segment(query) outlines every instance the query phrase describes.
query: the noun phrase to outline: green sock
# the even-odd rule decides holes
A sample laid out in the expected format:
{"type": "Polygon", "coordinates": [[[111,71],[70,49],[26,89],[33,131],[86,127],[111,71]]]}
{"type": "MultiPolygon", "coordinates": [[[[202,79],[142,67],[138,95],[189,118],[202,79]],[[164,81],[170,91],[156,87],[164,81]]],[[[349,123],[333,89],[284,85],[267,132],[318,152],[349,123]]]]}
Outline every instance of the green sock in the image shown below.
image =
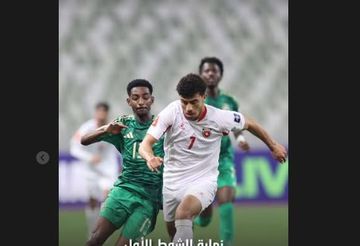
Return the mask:
{"type": "Polygon", "coordinates": [[[219,206],[220,220],[220,238],[224,243],[223,246],[232,245],[233,237],[234,224],[233,215],[234,206],[233,203],[229,202],[230,203],[226,203],[219,206]]]}
{"type": "Polygon", "coordinates": [[[211,216],[205,217],[201,216],[197,216],[194,220],[194,224],[198,225],[199,226],[204,227],[208,225],[211,221],[211,216]]]}

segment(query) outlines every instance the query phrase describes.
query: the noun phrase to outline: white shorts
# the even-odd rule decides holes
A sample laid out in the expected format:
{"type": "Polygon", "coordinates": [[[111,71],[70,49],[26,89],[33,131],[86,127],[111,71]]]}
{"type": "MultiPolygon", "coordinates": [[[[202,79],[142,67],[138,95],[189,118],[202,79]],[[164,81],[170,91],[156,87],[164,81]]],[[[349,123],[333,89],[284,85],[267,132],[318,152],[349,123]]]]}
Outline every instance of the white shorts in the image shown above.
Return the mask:
{"type": "Polygon", "coordinates": [[[201,203],[202,208],[201,212],[212,203],[215,197],[217,189],[217,182],[201,181],[197,181],[195,182],[189,183],[177,190],[169,190],[164,184],[163,189],[163,208],[164,220],[167,222],[171,222],[175,220],[175,213],[178,206],[185,196],[192,195],[196,197],[201,203]]]}

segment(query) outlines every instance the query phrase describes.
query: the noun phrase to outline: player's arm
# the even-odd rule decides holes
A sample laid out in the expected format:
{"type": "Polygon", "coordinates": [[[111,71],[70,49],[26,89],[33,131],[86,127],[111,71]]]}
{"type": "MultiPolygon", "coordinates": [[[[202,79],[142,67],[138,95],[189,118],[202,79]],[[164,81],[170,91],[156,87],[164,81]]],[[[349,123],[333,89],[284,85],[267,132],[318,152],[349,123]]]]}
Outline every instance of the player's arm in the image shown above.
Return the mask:
{"type": "Polygon", "coordinates": [[[163,160],[162,158],[154,156],[154,153],[152,148],[153,146],[158,140],[151,135],[149,134],[147,134],[141,143],[139,147],[139,153],[146,161],[147,165],[151,171],[158,171],[157,167],[158,168],[162,164],[163,160]]]}
{"type": "Polygon", "coordinates": [[[271,151],[275,159],[282,163],[286,161],[287,152],[285,148],[274,140],[267,132],[262,126],[253,119],[249,117],[246,117],[242,114],[238,112],[225,110],[220,110],[217,116],[220,123],[226,131],[230,130],[234,132],[235,131],[247,130],[266,144],[271,151]]]}
{"type": "Polygon", "coordinates": [[[248,151],[250,149],[250,145],[248,143],[241,130],[234,130],[233,133],[234,136],[237,144],[238,144],[239,148],[240,148],[245,151],[248,151]]]}
{"type": "Polygon", "coordinates": [[[153,122],[149,128],[145,137],[141,143],[139,147],[139,154],[146,160],[148,168],[152,171],[157,171],[157,168],[162,164],[163,160],[162,158],[154,156],[154,153],[152,148],[153,146],[169,128],[173,124],[174,118],[174,112],[173,105],[175,104],[169,104],[166,108],[162,110],[153,122]]]}
{"type": "Polygon", "coordinates": [[[127,128],[128,127],[118,122],[113,121],[113,122],[98,128],[94,131],[90,132],[86,134],[81,137],[81,144],[84,145],[89,145],[96,142],[100,141],[102,136],[103,136],[110,133],[113,134],[119,134],[123,128],[127,128]]]}
{"type": "Polygon", "coordinates": [[[285,148],[280,144],[275,141],[260,124],[253,119],[249,117],[245,117],[245,121],[244,128],[250,132],[265,143],[271,151],[275,159],[276,159],[281,163],[285,162],[286,160],[287,152],[285,148]]]}
{"type": "MultiPolygon", "coordinates": [[[[234,130],[233,133],[234,136],[237,144],[239,148],[245,151],[249,151],[250,147],[250,146],[245,138],[242,130],[234,130]]],[[[239,112],[239,105],[237,101],[232,97],[230,97],[231,105],[231,110],[239,112]]]]}

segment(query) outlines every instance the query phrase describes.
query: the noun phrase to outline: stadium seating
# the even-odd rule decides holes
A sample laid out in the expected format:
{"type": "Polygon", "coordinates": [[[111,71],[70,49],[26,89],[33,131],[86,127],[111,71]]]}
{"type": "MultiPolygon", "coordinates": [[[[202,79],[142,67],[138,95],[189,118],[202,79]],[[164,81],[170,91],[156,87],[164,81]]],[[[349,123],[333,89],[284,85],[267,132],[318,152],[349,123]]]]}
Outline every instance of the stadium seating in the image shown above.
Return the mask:
{"type": "MultiPolygon", "coordinates": [[[[219,1],[215,0],[153,1],[127,0],[118,1],[72,0],[59,0],[59,127],[60,149],[67,150],[69,146],[69,139],[78,126],[91,116],[95,103],[100,100],[107,100],[112,106],[112,116],[130,112],[125,100],[126,94],[126,84],[131,80],[137,78],[146,78],[154,83],[156,100],[153,108],[154,113],[158,113],[162,108],[177,97],[175,85],[182,76],[190,72],[196,72],[200,59],[205,56],[217,56],[224,61],[225,71],[221,87],[238,99],[241,111],[254,117],[277,139],[285,145],[288,141],[288,3],[284,0],[235,0],[219,1]]],[[[263,144],[250,138],[250,143],[255,146],[263,144]]]]}

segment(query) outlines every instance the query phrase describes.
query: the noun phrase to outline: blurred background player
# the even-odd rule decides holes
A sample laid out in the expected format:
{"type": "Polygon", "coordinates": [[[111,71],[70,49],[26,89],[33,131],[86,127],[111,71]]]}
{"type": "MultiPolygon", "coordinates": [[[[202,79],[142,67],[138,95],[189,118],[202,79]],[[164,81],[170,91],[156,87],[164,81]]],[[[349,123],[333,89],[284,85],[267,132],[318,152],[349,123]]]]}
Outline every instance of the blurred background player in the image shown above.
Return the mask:
{"type": "MultiPolygon", "coordinates": [[[[151,107],[154,101],[152,85],[147,80],[137,79],[130,82],[127,87],[128,96],[127,100],[128,106],[133,110],[133,115],[124,115],[109,124],[94,130],[82,137],[81,143],[86,145],[93,144],[99,141],[105,141],[114,145],[123,157],[123,168],[122,173],[118,178],[103,205],[100,212],[100,216],[90,239],[86,242],[88,246],[102,245],[113,232],[123,226],[121,234],[117,241],[116,245],[121,246],[128,245],[131,238],[134,242],[147,235],[154,229],[158,213],[161,206],[162,188],[162,168],[156,173],[151,172],[147,167],[145,160],[141,158],[138,152],[139,146],[152,122],[154,117],[151,113],[151,107]]],[[[154,147],[154,152],[159,156],[164,156],[163,141],[159,141],[154,147]]]]}
{"type": "MultiPolygon", "coordinates": [[[[216,195],[216,199],[219,205],[220,221],[220,239],[223,240],[225,246],[232,245],[234,232],[234,206],[233,204],[235,197],[236,176],[234,166],[234,153],[232,144],[229,136],[222,136],[221,147],[219,159],[219,164],[218,189],[216,195]]],[[[199,67],[199,73],[207,85],[207,96],[205,100],[205,103],[220,109],[235,111],[239,111],[238,104],[234,98],[220,90],[219,83],[223,76],[224,70],[222,61],[215,57],[206,57],[201,60],[199,67]]],[[[210,223],[212,216],[212,205],[210,205],[195,219],[194,224],[201,226],[206,226],[210,223]]],[[[240,131],[234,133],[237,142],[242,150],[247,151],[249,150],[249,145],[240,131]]]]}
{"type": "Polygon", "coordinates": [[[86,179],[86,186],[89,197],[87,206],[85,208],[88,230],[88,234],[90,237],[91,231],[95,225],[99,213],[100,203],[104,200],[117,177],[119,173],[119,169],[118,154],[116,150],[112,145],[105,143],[99,143],[89,146],[85,146],[81,145],[81,137],[108,123],[109,105],[105,102],[96,103],[94,117],[82,124],[73,137],[72,136],[70,147],[70,153],[78,159],[84,162],[87,168],[86,179]]]}

